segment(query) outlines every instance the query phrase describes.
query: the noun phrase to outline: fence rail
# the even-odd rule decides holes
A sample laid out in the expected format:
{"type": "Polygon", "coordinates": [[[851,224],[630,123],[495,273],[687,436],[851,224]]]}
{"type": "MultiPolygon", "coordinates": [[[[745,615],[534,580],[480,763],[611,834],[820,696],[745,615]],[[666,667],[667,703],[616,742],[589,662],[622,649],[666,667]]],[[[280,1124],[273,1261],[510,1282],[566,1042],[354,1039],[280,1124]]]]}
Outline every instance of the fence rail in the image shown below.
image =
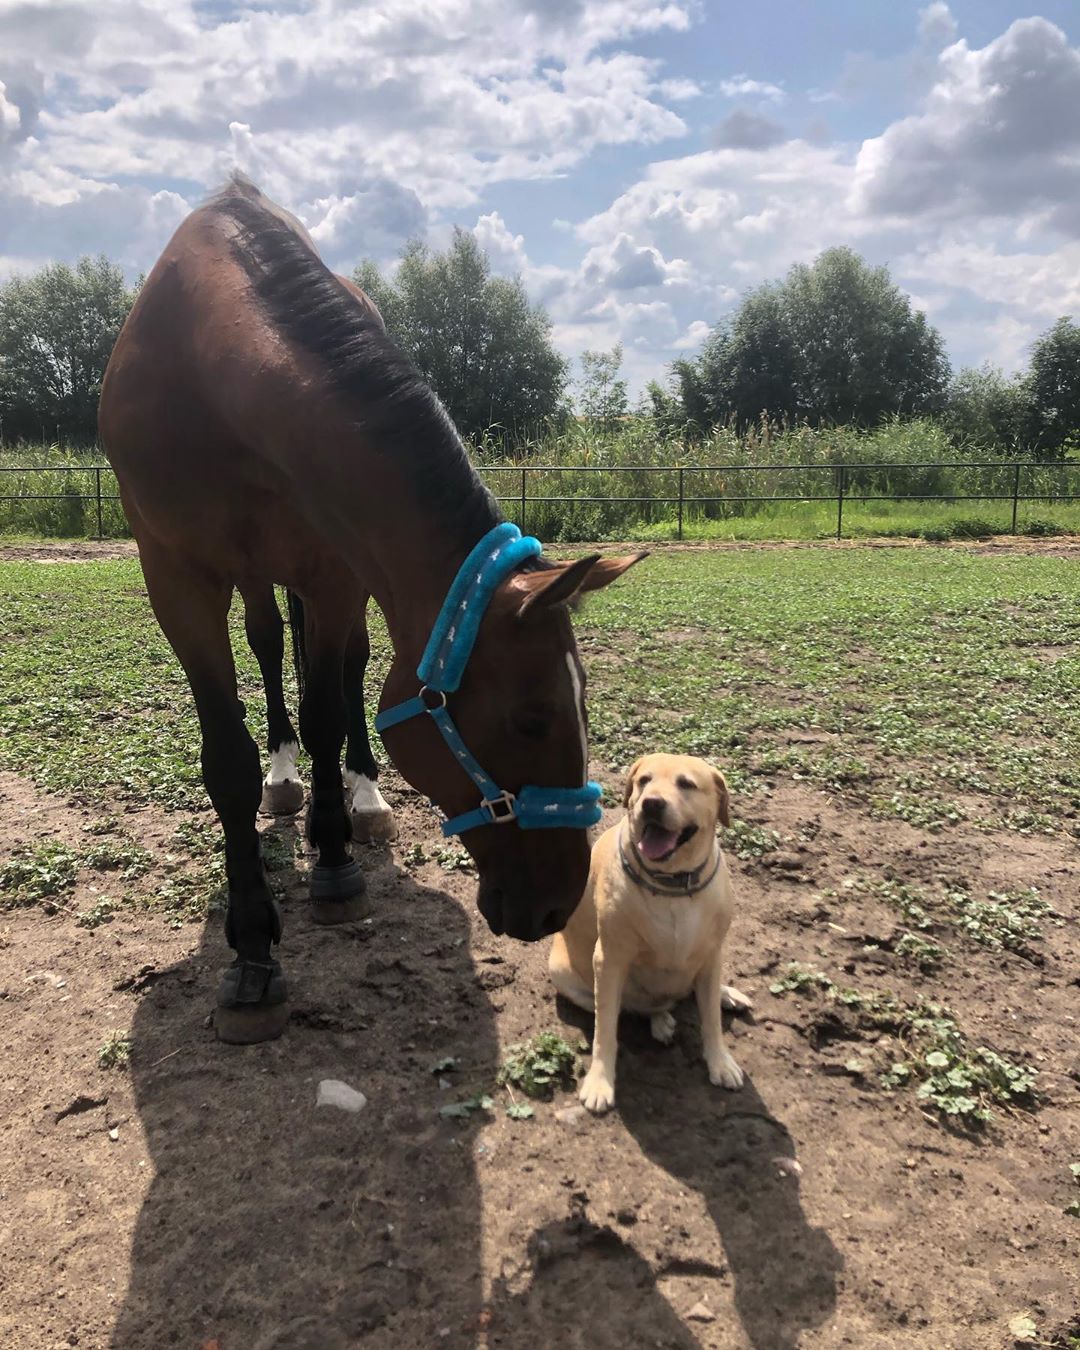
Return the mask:
{"type": "MultiPolygon", "coordinates": [[[[619,503],[676,507],[677,539],[683,538],[686,509],[700,506],[782,502],[836,502],[836,539],[843,538],[844,509],[870,502],[941,501],[999,501],[1012,503],[1011,528],[1015,534],[1020,502],[1080,502],[1080,493],[1020,492],[1022,473],[1046,468],[1062,472],[1080,470],[1080,461],[963,461],[685,465],[483,465],[478,468],[482,477],[509,473],[518,479],[518,490],[511,494],[495,494],[499,503],[512,503],[519,509],[519,525],[526,530],[529,504],[598,504],[619,503]],[[852,493],[852,476],[862,472],[903,472],[931,469],[1013,472],[1010,492],[932,493],[852,493]],[[676,495],[569,495],[529,494],[529,479],[552,473],[593,474],[665,474],[678,477],[676,495]],[[706,474],[817,473],[832,474],[834,492],[750,495],[743,493],[700,495],[687,491],[687,476],[706,474]]],[[[0,503],[38,501],[94,503],[98,538],[103,538],[103,504],[120,500],[118,492],[102,492],[102,474],[112,477],[113,471],[106,463],[32,466],[0,465],[0,475],[94,474],[94,491],[89,493],[71,491],[0,493],[0,503]]]]}

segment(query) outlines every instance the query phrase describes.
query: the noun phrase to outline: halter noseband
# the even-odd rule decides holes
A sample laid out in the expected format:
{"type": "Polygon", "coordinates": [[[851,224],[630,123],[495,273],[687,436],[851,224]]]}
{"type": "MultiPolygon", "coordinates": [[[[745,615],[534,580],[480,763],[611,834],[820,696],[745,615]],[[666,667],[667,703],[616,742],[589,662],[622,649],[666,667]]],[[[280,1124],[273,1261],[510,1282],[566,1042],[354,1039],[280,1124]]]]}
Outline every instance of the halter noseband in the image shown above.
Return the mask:
{"type": "Polygon", "coordinates": [[[573,788],[522,787],[516,795],[500,788],[469,752],[447,709],[447,694],[457,691],[485,612],[500,583],[525,561],[540,554],[542,546],[536,538],[523,537],[516,526],[508,522],[496,526],[477,543],[460,568],[434,624],[416,673],[422,685],[418,695],[378,714],[374,723],[380,734],[403,721],[424,714],[429,715],[455,758],[480,791],[481,805],[442,823],[442,834],[448,837],[482,825],[516,823],[523,829],[558,828],[587,828],[601,820],[600,785],[592,782],[573,788]]]}

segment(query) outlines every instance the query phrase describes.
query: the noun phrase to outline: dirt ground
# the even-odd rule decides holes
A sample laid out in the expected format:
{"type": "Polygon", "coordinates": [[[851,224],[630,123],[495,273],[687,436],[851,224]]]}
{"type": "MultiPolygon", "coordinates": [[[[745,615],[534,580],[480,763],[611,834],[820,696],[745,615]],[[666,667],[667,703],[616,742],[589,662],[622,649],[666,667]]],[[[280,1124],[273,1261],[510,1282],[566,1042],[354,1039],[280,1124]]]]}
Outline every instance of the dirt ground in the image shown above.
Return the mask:
{"type": "MultiPolygon", "coordinates": [[[[715,551],[821,549],[847,550],[869,548],[950,548],[988,554],[1015,552],[1074,558],[1080,555],[1080,535],[1067,535],[1044,538],[1000,535],[984,539],[953,540],[943,544],[916,538],[891,537],[826,540],[652,541],[642,547],[667,551],[715,551]]],[[[27,543],[5,543],[0,537],[0,559],[11,561],[23,560],[41,562],[97,561],[137,556],[137,548],[133,540],[62,540],[27,543]]],[[[594,547],[601,550],[625,549],[626,545],[578,543],[573,546],[576,551],[594,547]]]]}
{"type": "MultiPolygon", "coordinates": [[[[292,1022],[281,1041],[240,1050],[217,1043],[209,1017],[218,970],[228,960],[219,917],[173,931],[159,918],[122,913],[93,931],[74,918],[95,902],[87,881],[52,914],[39,907],[0,912],[0,1344],[16,1349],[344,1350],[348,1347],[756,1347],[925,1347],[959,1350],[1012,1346],[1008,1320],[1026,1311],[1052,1345],[1080,1326],[1080,1220],[1068,1217],[1069,1163],[1080,1159],[1080,943],[1075,916],[1080,864],[1073,841],[954,830],[935,836],[870,820],[825,794],[796,784],[755,800],[751,821],[782,833],[780,854],[732,866],[739,900],[728,977],[756,1000],[754,1016],[730,1029],[748,1085],[732,1095],[707,1084],[694,1009],[682,1010],[676,1043],[662,1048],[631,1020],[623,1027],[617,1112],[592,1120],[566,1092],[525,1121],[508,1119],[493,1077],[507,1045],[551,1028],[575,1041],[589,1020],[556,1002],[546,977],[546,950],[492,938],[475,911],[471,876],[407,858],[440,843],[436,818],[394,777],[387,778],[402,830],[394,849],[362,850],[374,906],[370,920],[327,930],[309,921],[297,872],[284,870],[286,934],[281,954],[292,989],[292,1022]],[[982,1139],[952,1135],[922,1112],[911,1090],[895,1094],[836,1072],[855,1048],[822,1024],[817,1004],[768,992],[777,969],[793,958],[904,994],[945,997],[972,1038],[1038,1065],[1042,1098],[1038,1111],[1000,1114],[982,1139]],[[948,968],[946,989],[868,945],[895,921],[871,899],[842,889],[851,872],[889,870],[918,883],[943,869],[1001,888],[1036,885],[1071,920],[1048,928],[1041,963],[973,947],[948,968]],[[320,1079],[343,1079],[369,1098],[359,1115],[314,1105],[320,1079]],[[133,1042],[128,1068],[99,1068],[98,1049],[117,1030],[133,1042]],[[446,1119],[440,1106],[492,1090],[495,1110],[446,1119]]],[[[85,842],[89,812],[0,774],[0,858],[29,838],[85,842]]],[[[178,817],[150,809],[125,812],[122,825],[156,857],[136,888],[160,884],[178,817]]]]}

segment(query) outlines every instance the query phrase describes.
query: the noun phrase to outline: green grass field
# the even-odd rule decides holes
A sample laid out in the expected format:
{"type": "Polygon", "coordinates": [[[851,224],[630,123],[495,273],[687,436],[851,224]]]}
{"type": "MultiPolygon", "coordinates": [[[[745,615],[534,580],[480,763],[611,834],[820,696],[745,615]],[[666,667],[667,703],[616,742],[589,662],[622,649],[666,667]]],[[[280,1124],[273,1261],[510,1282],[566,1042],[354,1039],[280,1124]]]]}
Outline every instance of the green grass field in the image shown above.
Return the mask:
{"type": "MultiPolygon", "coordinates": [[[[700,754],[725,767],[738,794],[754,793],[781,779],[801,780],[850,794],[882,818],[899,817],[932,830],[958,823],[1023,831],[1080,833],[1080,571],[1072,559],[1014,554],[990,557],[951,549],[808,550],[654,555],[617,586],[587,602],[577,624],[587,669],[593,756],[613,772],[657,746],[700,754]],[[815,739],[792,745],[798,731],[815,739]]],[[[120,798],[175,808],[203,806],[195,718],[183,676],[153,621],[135,560],[77,564],[0,563],[0,766],[24,773],[41,785],[92,800],[120,798]]],[[[241,688],[255,739],[264,741],[260,685],[234,609],[241,688]]],[[[373,633],[376,684],[388,650],[380,624],[373,633]]]]}

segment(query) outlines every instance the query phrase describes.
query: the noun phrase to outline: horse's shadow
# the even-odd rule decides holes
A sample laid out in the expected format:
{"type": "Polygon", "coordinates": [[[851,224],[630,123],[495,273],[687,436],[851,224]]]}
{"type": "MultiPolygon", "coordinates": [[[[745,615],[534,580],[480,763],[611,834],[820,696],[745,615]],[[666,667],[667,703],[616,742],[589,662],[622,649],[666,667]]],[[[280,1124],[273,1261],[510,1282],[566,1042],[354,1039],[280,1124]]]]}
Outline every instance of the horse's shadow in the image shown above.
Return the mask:
{"type": "Polygon", "coordinates": [[[470,1094],[470,1073],[489,1075],[497,1045],[491,1008],[474,975],[465,913],[449,895],[422,887],[383,856],[365,859],[374,907],[373,921],[324,930],[311,923],[298,899],[287,903],[283,959],[290,984],[293,1018],[282,1040],[243,1049],[218,1044],[207,1017],[218,972],[229,959],[219,916],[208,922],[196,953],[160,974],[143,994],[133,1023],[131,1068],[137,1106],[155,1171],[134,1234],[129,1288],[112,1337],[115,1350],[212,1346],[216,1350],[333,1350],[363,1343],[472,1346],[481,1306],[480,1198],[473,1153],[474,1117],[444,1119],[439,1106],[470,1094]],[[317,1083],[324,1078],[343,1079],[368,1095],[368,1105],[356,1115],[316,1104],[317,1083]],[[452,1047],[459,1060],[452,1090],[443,1091],[432,1068],[452,1047]]]}
{"type": "MultiPolygon", "coordinates": [[[[734,1303],[748,1341],[757,1350],[795,1350],[804,1331],[827,1323],[836,1308],[836,1275],[844,1263],[825,1230],[810,1227],[801,1205],[794,1143],[788,1130],[763,1100],[749,1079],[738,1093],[730,1094],[709,1084],[701,1057],[700,1035],[693,1014],[683,1010],[677,1043],[665,1049],[651,1040],[646,1019],[625,1017],[620,1020],[620,1061],[617,1110],[647,1157],[703,1197],[721,1241],[734,1286],[734,1303]]],[[[592,1018],[560,999],[559,1012],[577,1026],[591,1032],[592,1018]]],[[[700,1264],[690,1253],[689,1261],[674,1254],[669,1267],[691,1273],[700,1264]]],[[[731,1046],[738,1059],[741,1037],[731,1046]]]]}

